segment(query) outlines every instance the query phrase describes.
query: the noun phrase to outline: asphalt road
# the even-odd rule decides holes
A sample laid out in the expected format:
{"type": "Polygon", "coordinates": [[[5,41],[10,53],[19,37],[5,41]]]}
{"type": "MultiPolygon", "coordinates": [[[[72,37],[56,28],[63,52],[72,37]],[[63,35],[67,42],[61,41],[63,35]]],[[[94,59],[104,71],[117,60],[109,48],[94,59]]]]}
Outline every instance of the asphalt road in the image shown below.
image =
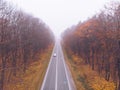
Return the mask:
{"type": "Polygon", "coordinates": [[[50,61],[47,69],[46,74],[44,78],[44,80],[42,84],[41,90],[76,90],[74,83],[72,78],[68,67],[65,62],[63,52],[61,46],[59,42],[58,41],[55,45],[54,50],[53,48],[53,53],[52,53],[50,61]],[[53,56],[54,53],[56,53],[56,57],[53,56]]]}

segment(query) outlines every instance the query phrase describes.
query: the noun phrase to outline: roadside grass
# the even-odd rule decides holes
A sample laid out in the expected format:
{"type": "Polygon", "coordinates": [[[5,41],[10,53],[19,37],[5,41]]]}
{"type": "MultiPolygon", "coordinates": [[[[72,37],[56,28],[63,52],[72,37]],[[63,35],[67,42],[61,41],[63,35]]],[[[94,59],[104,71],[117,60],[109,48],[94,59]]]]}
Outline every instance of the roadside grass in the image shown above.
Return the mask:
{"type": "Polygon", "coordinates": [[[115,90],[115,85],[111,80],[110,82],[106,81],[103,77],[99,76],[99,74],[95,71],[92,70],[89,65],[84,64],[83,60],[76,55],[70,55],[63,50],[64,51],[65,59],[69,67],[72,74],[72,76],[74,80],[77,90],[115,90]]]}
{"type": "Polygon", "coordinates": [[[78,77],[78,81],[81,82],[83,83],[81,83],[83,87],[87,90],[94,90],[88,85],[88,81],[87,83],[86,78],[79,75],[78,77]]]}
{"type": "Polygon", "coordinates": [[[45,51],[41,54],[39,56],[39,60],[34,61],[34,62],[29,65],[27,70],[26,73],[23,73],[22,69],[20,72],[20,69],[17,73],[16,77],[10,77],[12,78],[10,82],[6,85],[5,86],[4,90],[40,90],[41,84],[42,86],[42,81],[43,81],[46,70],[51,56],[52,51],[52,47],[51,47],[45,51]]]}

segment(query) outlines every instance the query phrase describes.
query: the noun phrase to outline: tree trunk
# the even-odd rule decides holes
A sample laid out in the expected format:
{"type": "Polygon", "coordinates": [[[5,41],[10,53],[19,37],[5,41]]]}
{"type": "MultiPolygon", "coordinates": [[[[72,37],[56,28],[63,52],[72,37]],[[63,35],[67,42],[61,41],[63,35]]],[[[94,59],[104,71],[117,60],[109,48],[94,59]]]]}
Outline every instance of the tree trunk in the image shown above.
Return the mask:
{"type": "Polygon", "coordinates": [[[5,57],[2,57],[2,68],[1,73],[0,86],[0,90],[3,90],[4,88],[4,79],[5,75],[4,77],[5,73],[5,57]]]}

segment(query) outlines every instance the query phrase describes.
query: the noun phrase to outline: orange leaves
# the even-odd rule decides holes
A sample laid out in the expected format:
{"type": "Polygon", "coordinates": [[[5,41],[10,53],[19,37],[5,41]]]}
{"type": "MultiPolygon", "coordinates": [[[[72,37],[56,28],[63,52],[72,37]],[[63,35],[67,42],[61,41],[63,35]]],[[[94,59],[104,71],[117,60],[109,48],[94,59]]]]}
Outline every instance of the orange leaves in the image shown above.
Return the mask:
{"type": "Polygon", "coordinates": [[[81,60],[78,56],[79,55],[72,55],[72,56],[74,63],[79,64],[80,64],[81,60]]]}
{"type": "Polygon", "coordinates": [[[113,82],[109,82],[104,79],[105,78],[96,77],[95,78],[92,82],[91,87],[95,89],[93,90],[115,90],[115,84],[113,82]]]}

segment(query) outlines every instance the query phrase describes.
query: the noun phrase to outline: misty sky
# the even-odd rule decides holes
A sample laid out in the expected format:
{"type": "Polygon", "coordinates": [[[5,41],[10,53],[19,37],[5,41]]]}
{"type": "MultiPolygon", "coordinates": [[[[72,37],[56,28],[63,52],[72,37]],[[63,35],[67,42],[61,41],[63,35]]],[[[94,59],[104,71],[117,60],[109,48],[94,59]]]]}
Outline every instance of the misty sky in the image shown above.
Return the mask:
{"type": "Polygon", "coordinates": [[[83,21],[92,16],[100,11],[100,9],[102,9],[105,4],[109,4],[112,1],[120,1],[118,0],[9,0],[7,1],[11,1],[17,4],[17,6],[22,8],[25,11],[32,14],[33,15],[38,17],[44,21],[53,31],[57,36],[63,31],[67,28],[80,22],[81,21],[83,21]]]}

